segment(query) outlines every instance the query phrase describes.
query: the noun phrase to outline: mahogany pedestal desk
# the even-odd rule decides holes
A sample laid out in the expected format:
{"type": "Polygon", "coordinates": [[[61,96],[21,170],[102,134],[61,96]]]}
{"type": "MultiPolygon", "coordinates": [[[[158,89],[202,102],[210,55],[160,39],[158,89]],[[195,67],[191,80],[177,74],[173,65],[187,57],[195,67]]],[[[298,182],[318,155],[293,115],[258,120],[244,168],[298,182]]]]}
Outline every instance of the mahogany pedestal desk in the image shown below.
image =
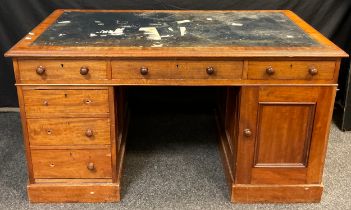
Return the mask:
{"type": "Polygon", "coordinates": [[[120,186],[128,122],[125,89],[129,86],[222,86],[226,90],[219,94],[217,115],[219,132],[219,146],[229,186],[231,202],[320,202],[323,189],[322,176],[329,130],[337,84],[340,59],[348,55],[290,11],[129,11],[57,10],[5,54],[13,59],[26,151],[29,178],[28,193],[30,202],[111,202],[120,200],[120,186]]]}

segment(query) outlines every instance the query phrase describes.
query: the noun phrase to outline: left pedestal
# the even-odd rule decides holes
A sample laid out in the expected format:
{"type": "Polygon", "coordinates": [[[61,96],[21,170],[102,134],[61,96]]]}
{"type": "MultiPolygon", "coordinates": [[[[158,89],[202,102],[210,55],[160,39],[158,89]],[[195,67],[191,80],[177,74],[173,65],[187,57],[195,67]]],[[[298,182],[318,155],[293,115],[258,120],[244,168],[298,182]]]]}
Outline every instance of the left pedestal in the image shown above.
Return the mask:
{"type": "Polygon", "coordinates": [[[121,101],[123,97],[116,97],[114,87],[106,87],[41,86],[17,86],[25,144],[29,176],[28,191],[28,197],[31,202],[115,202],[120,200],[120,177],[124,153],[123,126],[123,117],[116,116],[117,110],[124,106],[117,106],[117,98],[121,101]]]}

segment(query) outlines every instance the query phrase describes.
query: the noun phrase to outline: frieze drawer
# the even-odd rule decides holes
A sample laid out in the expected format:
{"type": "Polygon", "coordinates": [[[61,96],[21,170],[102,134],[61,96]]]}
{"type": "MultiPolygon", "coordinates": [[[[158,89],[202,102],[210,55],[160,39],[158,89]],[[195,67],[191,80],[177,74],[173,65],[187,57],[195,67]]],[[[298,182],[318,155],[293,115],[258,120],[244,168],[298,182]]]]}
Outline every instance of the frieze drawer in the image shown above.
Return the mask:
{"type": "Polygon", "coordinates": [[[53,80],[67,80],[68,84],[71,80],[77,81],[96,80],[107,79],[107,62],[103,60],[52,60],[39,59],[35,60],[19,60],[18,64],[20,75],[20,81],[34,81],[43,82],[53,80]]]}
{"type": "Polygon", "coordinates": [[[207,79],[224,79],[228,80],[235,79],[241,79],[242,77],[243,61],[164,61],[160,60],[160,61],[135,60],[121,61],[116,60],[111,62],[112,70],[112,78],[115,79],[207,79]]]}
{"type": "Polygon", "coordinates": [[[335,61],[249,61],[248,66],[248,79],[278,79],[297,80],[301,79],[306,80],[333,80],[334,76],[335,67],[336,65],[335,61]]]}

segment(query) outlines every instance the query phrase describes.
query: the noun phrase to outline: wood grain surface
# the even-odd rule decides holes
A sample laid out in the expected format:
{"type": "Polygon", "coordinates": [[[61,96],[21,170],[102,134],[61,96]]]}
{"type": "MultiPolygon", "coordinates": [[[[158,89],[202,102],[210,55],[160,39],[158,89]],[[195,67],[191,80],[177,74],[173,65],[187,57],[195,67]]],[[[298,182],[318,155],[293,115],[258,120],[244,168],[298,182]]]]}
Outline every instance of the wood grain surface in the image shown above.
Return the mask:
{"type": "Polygon", "coordinates": [[[75,145],[92,145],[103,144],[107,145],[111,144],[110,139],[110,122],[109,118],[57,118],[53,119],[28,119],[27,122],[29,133],[29,139],[31,146],[47,145],[48,146],[66,145],[70,146],[75,145]],[[92,136],[87,136],[86,134],[87,130],[91,131],[92,136]]]}
{"type": "Polygon", "coordinates": [[[111,159],[111,153],[110,149],[100,150],[96,150],[92,149],[88,150],[57,150],[53,149],[45,150],[40,150],[32,149],[31,153],[32,157],[34,176],[34,178],[102,178],[112,178],[111,159]],[[89,171],[88,167],[89,162],[94,164],[94,169],[90,170],[89,171]]]}

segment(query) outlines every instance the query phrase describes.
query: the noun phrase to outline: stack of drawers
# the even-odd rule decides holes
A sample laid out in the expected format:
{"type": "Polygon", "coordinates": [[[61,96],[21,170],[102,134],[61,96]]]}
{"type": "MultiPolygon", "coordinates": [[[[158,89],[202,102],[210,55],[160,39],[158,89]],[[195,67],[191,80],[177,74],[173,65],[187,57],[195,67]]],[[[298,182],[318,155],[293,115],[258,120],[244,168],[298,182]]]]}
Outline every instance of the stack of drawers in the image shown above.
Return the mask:
{"type": "MultiPolygon", "coordinates": [[[[109,102],[114,100],[113,87],[85,86],[60,85],[56,86],[46,85],[52,81],[75,82],[79,83],[80,80],[107,79],[107,61],[94,61],[82,62],[71,60],[56,61],[44,60],[21,60],[17,62],[21,82],[28,81],[39,85],[21,86],[22,98],[22,103],[25,115],[21,115],[26,120],[24,125],[27,143],[27,153],[29,157],[30,179],[32,187],[42,184],[54,183],[58,184],[97,183],[114,183],[116,170],[114,170],[115,150],[114,103],[109,102]]],[[[77,192],[90,194],[91,201],[95,193],[93,189],[88,192],[77,192]]],[[[33,190],[32,197],[36,195],[33,190]]],[[[29,196],[31,197],[31,190],[29,196]]]]}
{"type": "Polygon", "coordinates": [[[97,113],[102,116],[109,113],[108,98],[108,89],[94,90],[70,90],[64,89],[56,90],[25,90],[23,91],[29,138],[30,143],[34,177],[36,179],[48,179],[52,178],[57,179],[65,178],[69,179],[84,178],[101,178],[112,179],[111,163],[110,132],[110,120],[108,117],[96,118],[97,113]],[[88,147],[94,146],[94,150],[88,147]]]}

